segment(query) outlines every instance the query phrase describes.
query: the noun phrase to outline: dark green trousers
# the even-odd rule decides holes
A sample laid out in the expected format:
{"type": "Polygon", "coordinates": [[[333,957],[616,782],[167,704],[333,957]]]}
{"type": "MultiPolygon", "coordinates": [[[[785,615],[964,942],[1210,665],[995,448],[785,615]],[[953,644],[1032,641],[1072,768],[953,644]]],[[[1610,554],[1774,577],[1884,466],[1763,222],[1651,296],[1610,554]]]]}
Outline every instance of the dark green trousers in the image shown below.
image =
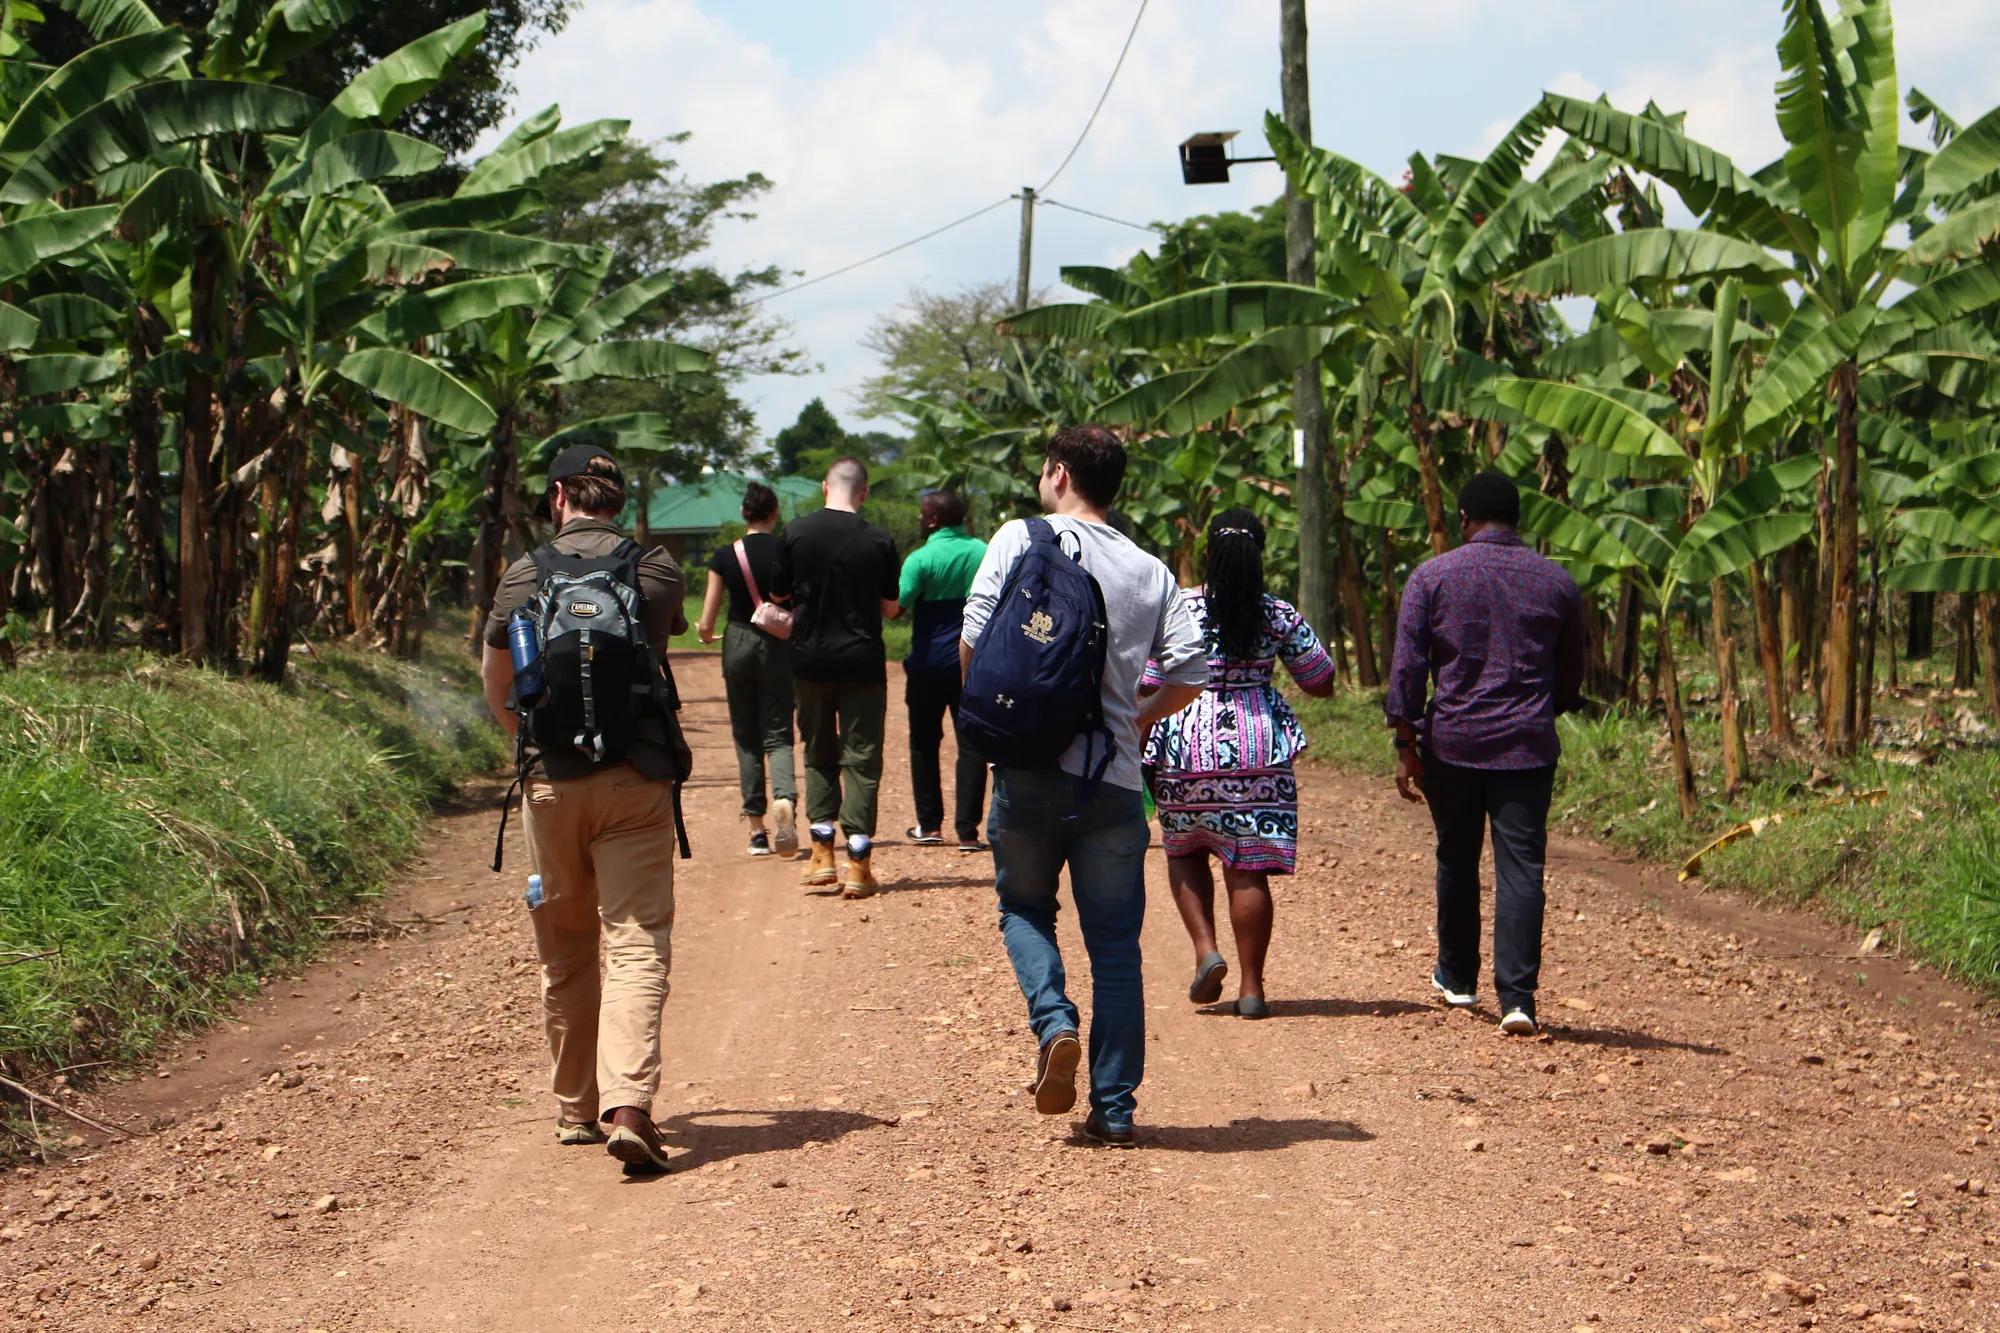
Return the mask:
{"type": "Polygon", "coordinates": [[[882,772],[887,693],[885,683],[800,682],[796,683],[797,720],[806,759],[806,812],[812,824],[839,823],[845,834],[875,835],[879,784],[882,772]]]}
{"type": "Polygon", "coordinates": [[[768,809],[764,776],[768,763],[771,799],[797,800],[793,753],[793,684],[790,646],[749,626],[729,622],[724,631],[722,664],[732,737],[738,758],[743,814],[762,817],[768,809]]]}

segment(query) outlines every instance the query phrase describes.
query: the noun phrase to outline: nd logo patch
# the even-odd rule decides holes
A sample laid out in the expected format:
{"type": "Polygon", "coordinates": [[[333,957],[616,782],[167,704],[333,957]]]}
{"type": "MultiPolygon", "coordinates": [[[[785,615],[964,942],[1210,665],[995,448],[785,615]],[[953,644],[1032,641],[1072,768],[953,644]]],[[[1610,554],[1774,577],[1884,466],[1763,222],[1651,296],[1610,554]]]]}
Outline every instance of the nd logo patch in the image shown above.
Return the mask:
{"type": "Polygon", "coordinates": [[[1044,610],[1036,610],[1022,627],[1023,633],[1032,640],[1044,646],[1051,644],[1055,625],[1053,618],[1044,610]]]}

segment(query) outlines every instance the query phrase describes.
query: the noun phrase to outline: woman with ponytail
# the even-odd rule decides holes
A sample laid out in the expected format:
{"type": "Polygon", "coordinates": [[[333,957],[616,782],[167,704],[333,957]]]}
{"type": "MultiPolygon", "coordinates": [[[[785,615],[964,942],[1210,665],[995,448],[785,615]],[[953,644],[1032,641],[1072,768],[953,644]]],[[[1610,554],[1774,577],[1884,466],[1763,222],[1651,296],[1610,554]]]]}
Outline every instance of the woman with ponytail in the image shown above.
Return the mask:
{"type": "MultiPolygon", "coordinates": [[[[1204,586],[1182,590],[1188,609],[1205,630],[1209,659],[1209,684],[1197,701],[1153,728],[1144,755],[1162,825],[1173,897],[1193,943],[1196,962],[1189,1000],[1203,1004],[1219,1000],[1227,965],[1217,948],[1212,857],[1220,861],[1241,973],[1235,1012],[1245,1018],[1267,1018],[1263,968],[1274,921],[1269,875],[1294,873],[1298,819],[1293,760],[1308,744],[1301,724],[1272,683],[1274,667],[1281,660],[1302,690],[1319,698],[1332,693],[1334,663],[1297,609],[1264,591],[1264,527],[1250,511],[1238,508],[1216,515],[1208,529],[1204,586]]],[[[1159,683],[1149,667],[1147,689],[1159,683]]]]}

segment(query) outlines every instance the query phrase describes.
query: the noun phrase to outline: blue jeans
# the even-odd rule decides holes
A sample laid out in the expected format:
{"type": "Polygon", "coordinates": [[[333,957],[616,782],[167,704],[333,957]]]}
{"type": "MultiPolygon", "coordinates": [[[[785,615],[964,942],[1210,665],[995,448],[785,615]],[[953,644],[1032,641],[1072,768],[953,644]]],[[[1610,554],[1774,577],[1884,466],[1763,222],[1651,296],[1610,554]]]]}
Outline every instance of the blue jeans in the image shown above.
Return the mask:
{"type": "Polygon", "coordinates": [[[1094,1014],[1089,1032],[1090,1104],[1109,1128],[1122,1129],[1132,1125],[1136,1091],[1144,1076],[1145,1030],[1140,943],[1145,907],[1144,864],[1150,836],[1140,792],[1101,784],[1081,812],[1077,810],[1078,779],[1059,770],[996,769],[988,832],[994,855],[1001,933],[1028,1007],[1032,1031],[1040,1044],[1059,1031],[1080,1029],[1078,1010],[1066,995],[1066,975],[1056,936],[1059,880],[1067,864],[1074,902],[1091,966],[1094,1014]]]}

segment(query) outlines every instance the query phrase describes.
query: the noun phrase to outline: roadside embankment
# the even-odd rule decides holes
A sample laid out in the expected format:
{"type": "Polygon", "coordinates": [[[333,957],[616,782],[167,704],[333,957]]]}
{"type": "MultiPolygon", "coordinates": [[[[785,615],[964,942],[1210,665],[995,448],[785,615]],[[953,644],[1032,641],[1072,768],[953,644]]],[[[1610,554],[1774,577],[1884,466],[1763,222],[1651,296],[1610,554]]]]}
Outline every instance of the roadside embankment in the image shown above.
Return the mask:
{"type": "Polygon", "coordinates": [[[467,776],[502,762],[499,734],[484,718],[471,662],[451,654],[416,663],[332,647],[297,656],[291,681],[280,689],[141,654],[44,656],[0,677],[0,1075],[38,1083],[99,1062],[119,1062],[143,1054],[164,1031],[206,1020],[221,1002],[254,986],[261,971],[303,952],[351,913],[417,845],[433,801],[467,776]]]}
{"type": "MultiPolygon", "coordinates": [[[[1618,710],[1596,717],[1566,716],[1559,723],[1564,745],[1551,821],[1566,831],[1681,867],[1699,852],[1701,881],[1761,899],[1813,906],[1855,929],[1858,939],[1880,927],[1882,935],[1870,948],[1900,949],[1976,986],[2000,991],[2000,746],[1967,697],[1948,689],[1918,688],[1878,703],[1875,747],[1845,764],[1817,763],[1806,749],[1786,751],[1753,743],[1751,778],[1731,800],[1723,800],[1720,731],[1713,717],[1698,713],[1688,719],[1701,806],[1692,822],[1680,819],[1662,724],[1657,718],[1618,710]]],[[[1378,692],[1345,692],[1328,701],[1296,700],[1318,760],[1389,780],[1393,766],[1378,692]]]]}

